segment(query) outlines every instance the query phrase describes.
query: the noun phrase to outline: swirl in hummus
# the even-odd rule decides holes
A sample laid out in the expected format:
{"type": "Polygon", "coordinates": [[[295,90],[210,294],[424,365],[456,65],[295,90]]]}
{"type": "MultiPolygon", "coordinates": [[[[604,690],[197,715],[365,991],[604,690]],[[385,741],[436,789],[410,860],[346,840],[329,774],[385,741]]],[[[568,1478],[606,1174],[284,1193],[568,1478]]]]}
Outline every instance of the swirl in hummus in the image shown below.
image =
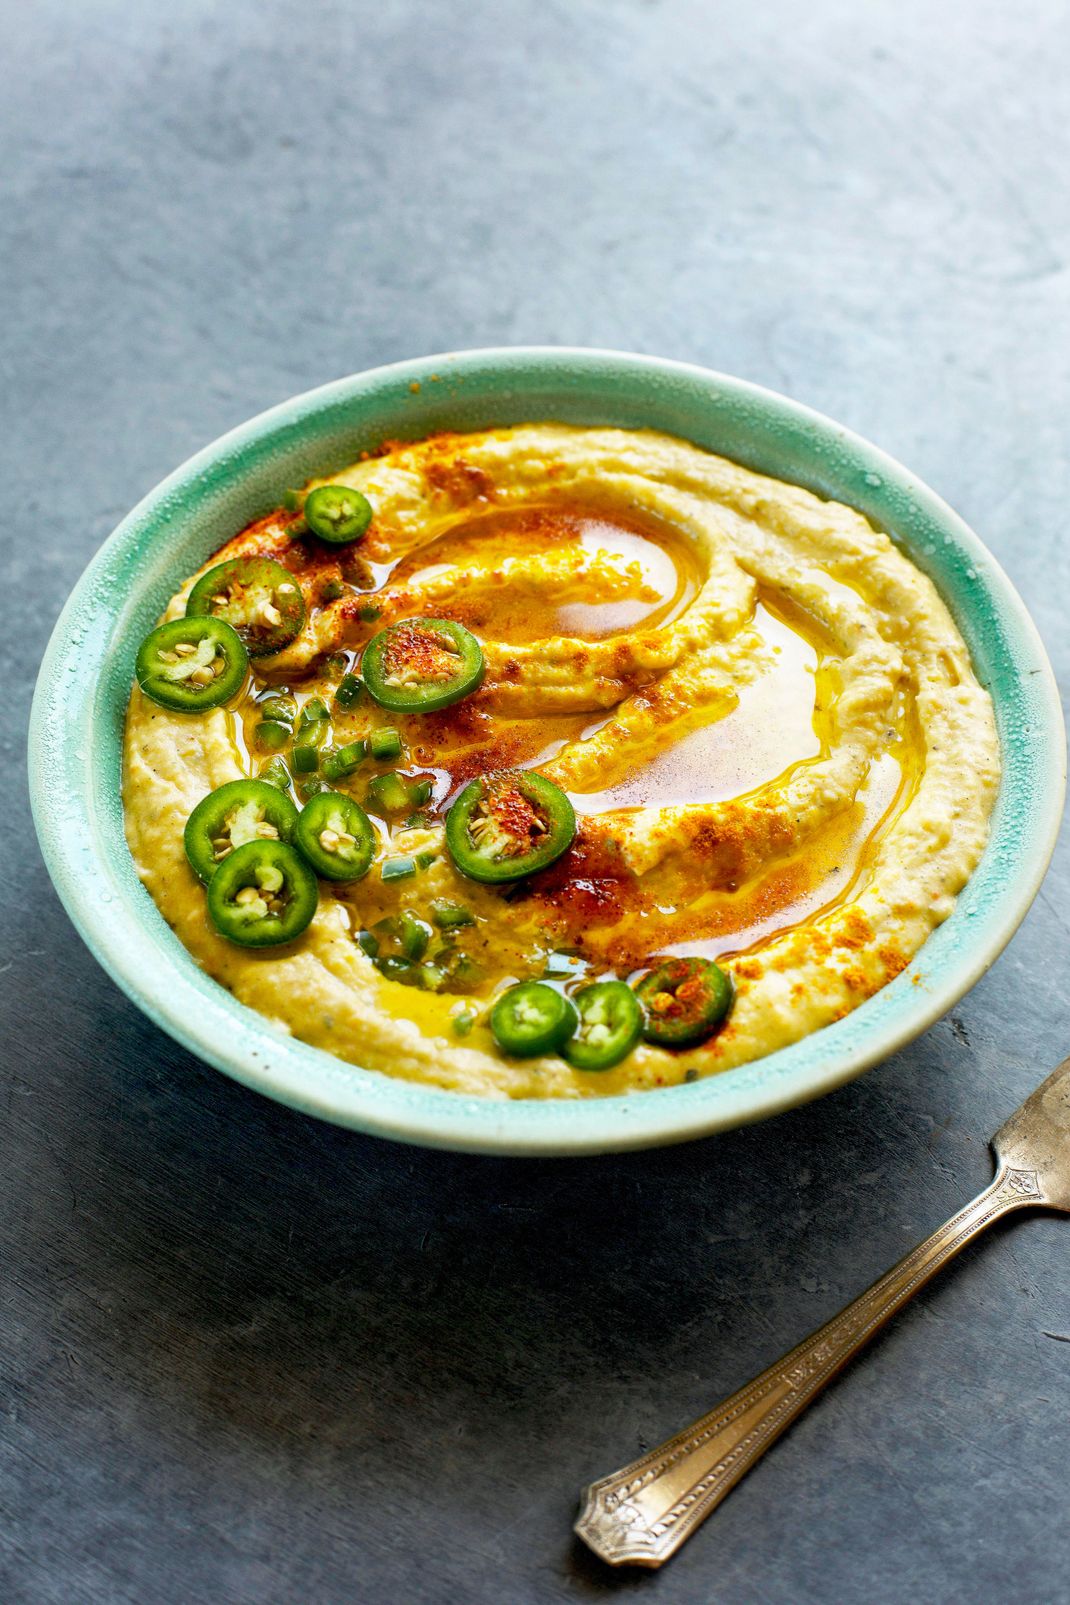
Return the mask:
{"type": "MultiPolygon", "coordinates": [[[[860,513],[658,433],[539,424],[390,445],[324,482],[362,491],[374,515],[358,544],[334,545],[308,535],[300,509],[274,511],[243,530],[200,573],[234,557],[271,557],[290,571],[307,605],[304,628],[282,651],[254,657],[241,694],[201,715],[160,707],[134,686],[126,722],[124,790],[127,836],[139,873],[168,922],[205,971],[285,1031],[357,1065],[471,1094],[573,1098],[669,1085],[754,1060],[842,1017],[899,973],[950,909],[984,849],[1000,768],[990,699],[976,681],[963,640],[931,582],[860,513]],[[332,750],[396,729],[403,750],[392,766],[414,807],[392,808],[383,762],[370,756],[334,784],[373,816],[376,864],[355,882],[321,881],[317,911],[302,936],[270,952],[227,942],[206,917],[204,889],[182,851],[185,821],[207,793],[262,769],[263,698],[284,690],[299,707],[318,697],[329,708],[332,750]],[[521,1059],[500,1052],[487,1020],[504,987],[548,975],[565,992],[607,977],[630,981],[673,954],[716,959],[733,983],[732,1011],[704,1042],[672,1050],[642,1041],[612,1069],[593,1075],[551,1052],[521,1059]],[[567,794],[579,823],[570,848],[546,869],[502,886],[463,875],[444,845],[444,814],[467,782],[504,771],[535,770],[567,794]],[[417,618],[453,621],[479,640],[484,677],[464,699],[429,713],[391,713],[364,695],[344,708],[337,688],[384,626],[417,618]],[[443,978],[424,987],[397,980],[373,932],[396,932],[407,914],[410,958],[443,978]]],[[[182,617],[195,575],[164,616],[182,617]]]]}

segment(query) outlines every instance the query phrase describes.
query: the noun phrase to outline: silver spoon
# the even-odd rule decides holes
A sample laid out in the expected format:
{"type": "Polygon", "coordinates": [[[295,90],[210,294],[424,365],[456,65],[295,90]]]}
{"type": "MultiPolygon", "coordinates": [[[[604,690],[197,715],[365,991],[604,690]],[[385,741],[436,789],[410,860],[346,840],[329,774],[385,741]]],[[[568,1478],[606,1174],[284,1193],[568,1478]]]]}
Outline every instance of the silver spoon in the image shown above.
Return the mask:
{"type": "Polygon", "coordinates": [[[1039,1207],[1070,1213],[1070,1062],[1067,1058],[1018,1109],[992,1139],[997,1171],[990,1186],[829,1322],[711,1412],[631,1464],[587,1487],[574,1530],[598,1556],[612,1565],[631,1564],[657,1569],[672,1555],[823,1388],[912,1295],[973,1238],[1000,1217],[1020,1208],[1039,1207]]]}

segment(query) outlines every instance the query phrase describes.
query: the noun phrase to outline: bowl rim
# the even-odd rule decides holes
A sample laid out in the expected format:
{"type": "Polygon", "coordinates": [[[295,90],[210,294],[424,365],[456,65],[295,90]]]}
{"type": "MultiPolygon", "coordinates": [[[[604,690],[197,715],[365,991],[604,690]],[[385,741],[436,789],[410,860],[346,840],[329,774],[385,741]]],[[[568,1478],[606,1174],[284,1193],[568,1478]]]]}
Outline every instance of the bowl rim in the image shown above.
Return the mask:
{"type": "MultiPolygon", "coordinates": [[[[779,1113],[839,1087],[929,1028],[978,980],[1013,936],[1040,887],[1057,839],[1065,787],[1065,734],[1057,684],[1036,627],[1008,577],[978,537],[936,493],[880,448],[813,409],[759,385],[699,365],[600,348],[565,346],[476,347],[383,365],[321,385],[267,409],[197,451],[142,498],[95,553],[59,615],[41,664],[31,712],[28,753],[31,807],[45,863],[67,913],[98,961],[145,1015],[189,1050],[234,1079],[290,1107],[366,1133],[423,1145],[480,1153],[541,1156],[621,1151],[694,1139],[779,1113]],[[585,1099],[511,1100],[446,1091],[355,1067],[285,1034],[200,971],[182,973],[193,960],[148,899],[115,918],[113,882],[95,845],[97,803],[85,785],[59,805],[50,734],[66,716],[65,688],[86,672],[84,634],[74,622],[95,605],[104,621],[103,582],[108,563],[129,548],[133,557],[150,519],[196,490],[201,477],[282,431],[300,430],[335,404],[384,384],[418,386],[442,370],[458,382],[487,367],[520,380],[556,369],[559,383],[574,382],[579,367],[591,384],[621,377],[689,381],[765,414],[773,425],[806,431],[867,469],[867,483],[889,482],[974,565],[1013,645],[1017,677],[1027,676],[1032,719],[1029,795],[1014,798],[1016,827],[1029,838],[987,872],[1013,869],[972,929],[965,927],[971,893],[995,851],[992,840],[950,917],[931,934],[905,971],[847,1017],[763,1058],[689,1085],[585,1099]],[[171,974],[146,966],[139,931],[155,915],[175,952],[171,974]],[[939,982],[925,973],[939,941],[939,982]]],[[[112,633],[106,627],[93,644],[103,654],[112,633]]]]}

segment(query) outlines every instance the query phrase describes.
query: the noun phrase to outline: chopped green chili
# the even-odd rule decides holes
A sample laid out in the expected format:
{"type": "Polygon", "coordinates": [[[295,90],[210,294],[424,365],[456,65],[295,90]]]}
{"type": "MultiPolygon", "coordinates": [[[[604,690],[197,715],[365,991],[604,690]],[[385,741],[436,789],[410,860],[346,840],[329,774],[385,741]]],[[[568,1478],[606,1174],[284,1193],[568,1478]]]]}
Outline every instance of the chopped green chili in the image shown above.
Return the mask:
{"type": "Polygon", "coordinates": [[[297,715],[297,700],[290,693],[274,693],[264,698],[257,704],[262,718],[292,725],[297,715]]]}
{"type": "Polygon", "coordinates": [[[416,864],[413,857],[406,855],[398,855],[384,859],[381,868],[381,877],[384,882],[413,877],[416,872],[416,864]]]}
{"type": "Polygon", "coordinates": [[[339,748],[329,748],[322,755],[321,764],[322,772],[328,780],[335,780],[346,778],[356,770],[365,757],[365,743],[360,739],[339,748]]]}
{"type": "Polygon", "coordinates": [[[336,705],[347,712],[360,703],[364,690],[363,683],[357,674],[347,673],[343,677],[335,692],[334,700],[336,705]]]}
{"type": "Polygon", "coordinates": [[[254,744],[261,752],[279,752],[290,739],[291,732],[289,726],[274,720],[262,720],[255,727],[253,733],[254,744]]]}
{"type": "Polygon", "coordinates": [[[259,778],[266,783],[270,784],[284,792],[288,792],[291,785],[291,777],[285,762],[279,757],[274,757],[259,770],[259,778]]]}
{"type": "Polygon", "coordinates": [[[367,745],[370,756],[378,761],[394,760],[400,757],[403,749],[399,733],[393,726],[370,730],[367,739],[367,745]]]}
{"type": "Polygon", "coordinates": [[[332,790],[331,785],[318,774],[314,773],[304,777],[296,783],[297,793],[302,802],[307,802],[313,797],[332,790]]]}
{"type": "Polygon", "coordinates": [[[415,961],[423,958],[430,943],[431,927],[407,910],[400,917],[399,941],[403,955],[415,961]]]}
{"type": "Polygon", "coordinates": [[[372,777],[367,786],[366,797],[367,806],[374,812],[381,814],[401,813],[411,806],[410,785],[406,778],[395,771],[389,771],[372,777]]]}
{"type": "Polygon", "coordinates": [[[468,952],[445,941],[429,955],[431,961],[443,969],[451,982],[460,985],[471,985],[485,978],[485,969],[468,952]]]}
{"type": "Polygon", "coordinates": [[[329,720],[321,718],[316,718],[299,726],[292,752],[291,761],[296,771],[303,773],[312,773],[319,767],[320,757],[320,750],[326,741],[329,731],[329,720]]]}
{"type": "Polygon", "coordinates": [[[431,918],[440,929],[447,930],[469,926],[475,923],[475,916],[465,906],[441,900],[434,900],[431,904],[431,918]]]}
{"type": "Polygon", "coordinates": [[[413,961],[401,956],[388,955],[374,960],[377,967],[384,978],[397,981],[403,984],[415,984],[417,967],[413,961]]]}
{"type": "Polygon", "coordinates": [[[329,718],[329,711],[324,700],[316,695],[307,700],[301,708],[298,723],[298,728],[310,723],[321,721],[329,718]]]}

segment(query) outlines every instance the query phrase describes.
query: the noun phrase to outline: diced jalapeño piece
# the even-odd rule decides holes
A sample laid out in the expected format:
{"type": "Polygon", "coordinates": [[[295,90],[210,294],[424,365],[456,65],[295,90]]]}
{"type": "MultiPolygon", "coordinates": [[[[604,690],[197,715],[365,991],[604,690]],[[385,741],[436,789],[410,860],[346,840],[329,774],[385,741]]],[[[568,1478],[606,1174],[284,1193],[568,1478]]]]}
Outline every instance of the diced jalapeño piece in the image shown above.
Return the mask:
{"type": "Polygon", "coordinates": [[[290,727],[278,721],[264,719],[255,726],[253,733],[254,743],[258,750],[264,752],[278,752],[284,747],[290,738],[290,727]]]}
{"type": "Polygon", "coordinates": [[[258,705],[262,717],[266,719],[292,725],[297,715],[297,702],[295,697],[285,692],[275,692],[261,699],[258,705]]]}
{"type": "Polygon", "coordinates": [[[302,803],[306,803],[315,796],[333,789],[323,777],[316,773],[305,776],[296,783],[297,792],[302,803]]]}
{"type": "Polygon", "coordinates": [[[357,675],[348,673],[343,676],[336,690],[334,700],[339,708],[348,711],[359,704],[364,690],[363,683],[357,675]]]}
{"type": "Polygon", "coordinates": [[[281,757],[276,756],[260,768],[259,779],[288,794],[291,786],[291,777],[286,765],[281,757]]]}
{"type": "Polygon", "coordinates": [[[314,718],[298,726],[291,757],[292,765],[297,772],[307,774],[315,771],[319,767],[320,751],[327,739],[330,727],[328,719],[314,718]]]}
{"type": "Polygon", "coordinates": [[[413,961],[397,955],[388,955],[374,960],[376,967],[385,978],[407,985],[414,985],[418,984],[417,967],[413,961]]]}
{"type": "Polygon", "coordinates": [[[388,761],[395,760],[401,756],[403,748],[400,736],[394,727],[381,727],[370,731],[367,738],[368,751],[376,761],[388,761]]]}
{"type": "Polygon", "coordinates": [[[313,696],[306,701],[302,707],[298,717],[298,728],[311,723],[329,719],[329,711],[323,699],[318,696],[313,696]]]}
{"type": "Polygon", "coordinates": [[[327,779],[332,781],[345,778],[354,773],[365,757],[365,744],[363,740],[358,740],[339,748],[331,748],[323,753],[321,762],[322,772],[327,779]]]}
{"type": "Polygon", "coordinates": [[[427,951],[431,936],[431,928],[407,909],[400,915],[399,926],[399,940],[402,953],[405,957],[415,961],[422,959],[427,951]]]}
{"type": "Polygon", "coordinates": [[[390,814],[404,812],[411,807],[410,783],[406,778],[393,770],[385,773],[374,775],[367,785],[366,799],[368,807],[377,814],[390,814]]]}
{"type": "Polygon", "coordinates": [[[469,926],[475,923],[474,915],[464,906],[439,899],[431,903],[431,915],[435,924],[442,930],[450,930],[469,926]]]}
{"type": "Polygon", "coordinates": [[[416,874],[417,868],[415,859],[408,855],[396,855],[383,860],[381,868],[381,879],[385,882],[410,878],[416,874]]]}

